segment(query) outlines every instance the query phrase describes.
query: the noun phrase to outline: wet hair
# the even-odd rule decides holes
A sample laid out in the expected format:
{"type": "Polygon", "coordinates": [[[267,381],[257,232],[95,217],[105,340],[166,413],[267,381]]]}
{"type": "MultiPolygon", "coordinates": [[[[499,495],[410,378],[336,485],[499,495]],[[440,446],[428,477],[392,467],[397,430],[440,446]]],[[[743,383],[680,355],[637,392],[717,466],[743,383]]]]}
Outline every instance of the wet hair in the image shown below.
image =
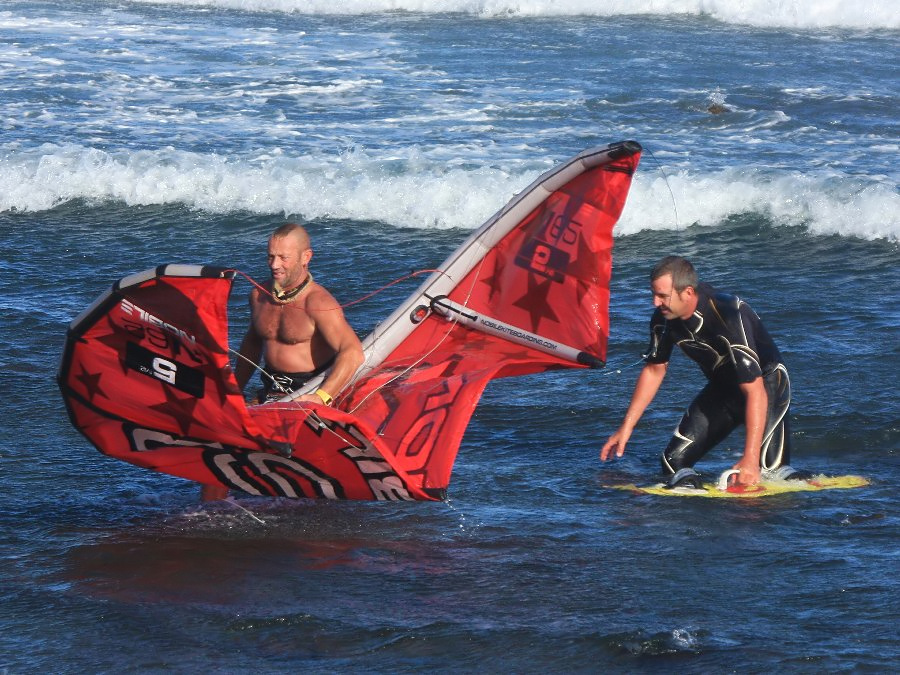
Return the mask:
{"type": "Polygon", "coordinates": [[[671,275],[673,283],[673,290],[680,293],[688,287],[696,289],[699,282],[697,273],[691,262],[684,258],[679,256],[667,256],[658,262],[653,268],[650,275],[650,279],[651,283],[663,276],[667,275],[671,275]]]}

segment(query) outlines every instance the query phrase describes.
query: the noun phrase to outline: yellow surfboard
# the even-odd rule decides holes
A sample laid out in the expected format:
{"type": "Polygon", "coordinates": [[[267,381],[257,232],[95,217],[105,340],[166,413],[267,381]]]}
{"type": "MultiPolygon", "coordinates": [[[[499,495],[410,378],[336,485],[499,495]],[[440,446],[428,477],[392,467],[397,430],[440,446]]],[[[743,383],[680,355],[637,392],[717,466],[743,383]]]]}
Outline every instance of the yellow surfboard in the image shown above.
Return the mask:
{"type": "Polygon", "coordinates": [[[611,488],[645,494],[672,496],[682,496],[713,498],[757,498],[795,492],[807,492],[831,489],[845,489],[862,487],[868,485],[870,481],[862,476],[848,475],[831,477],[820,475],[805,481],[766,481],[750,486],[734,485],[722,490],[714,483],[704,483],[704,490],[685,488],[666,489],[664,483],[640,486],[634,484],[605,486],[611,488]]]}

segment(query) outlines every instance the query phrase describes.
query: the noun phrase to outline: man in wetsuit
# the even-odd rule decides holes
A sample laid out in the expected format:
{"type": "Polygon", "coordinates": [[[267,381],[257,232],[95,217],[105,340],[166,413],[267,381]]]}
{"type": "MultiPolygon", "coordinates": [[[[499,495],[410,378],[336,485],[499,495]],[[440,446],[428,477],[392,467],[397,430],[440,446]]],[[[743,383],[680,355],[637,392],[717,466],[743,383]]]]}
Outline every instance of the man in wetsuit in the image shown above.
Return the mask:
{"type": "MultiPolygon", "coordinates": [[[[313,255],[308,234],[300,225],[289,223],[276,229],[268,241],[268,263],[272,278],[261,288],[255,288],[250,292],[251,323],[241,345],[235,369],[238,384],[242,390],[263,357],[265,361],[261,378],[263,386],[258,401],[275,400],[296,389],[315,376],[331,368],[326,378],[315,392],[297,397],[295,401],[330,405],[365,360],[360,341],[346,320],[339,304],[326,289],[314,281],[307,267],[313,255]]],[[[223,499],[228,491],[218,486],[203,486],[203,500],[223,499]]]]}
{"type": "Polygon", "coordinates": [[[650,322],[651,342],[627,412],[621,425],[600,450],[600,459],[605,462],[613,453],[621,458],[635,425],[655,396],[665,376],[672,349],[676,344],[699,366],[709,381],[691,404],[662,455],[662,468],[669,487],[701,487],[700,477],[693,467],[697,461],[741,424],[747,426],[743,456],[732,468],[739,470],[735,481],[745,485],[756,484],[761,478],[802,479],[810,475],[790,467],[790,433],[788,423],[790,399],[790,380],[778,350],[759,318],[747,304],[735,296],[718,292],[708,284],[698,282],[697,274],[689,261],[681,257],[669,256],[660,261],[651,272],[651,288],[656,309],[650,322]]]}

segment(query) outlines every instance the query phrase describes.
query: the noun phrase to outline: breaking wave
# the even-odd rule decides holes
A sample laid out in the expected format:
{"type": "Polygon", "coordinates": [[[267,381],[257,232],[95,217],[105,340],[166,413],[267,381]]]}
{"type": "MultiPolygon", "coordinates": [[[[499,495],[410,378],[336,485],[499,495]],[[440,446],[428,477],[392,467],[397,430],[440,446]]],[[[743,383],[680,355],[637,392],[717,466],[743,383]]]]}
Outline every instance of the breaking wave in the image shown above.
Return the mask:
{"type": "MultiPolygon", "coordinates": [[[[514,159],[491,165],[455,164],[429,157],[416,147],[385,157],[356,148],[337,155],[286,156],[276,153],[239,158],[189,152],[173,149],[108,152],[80,146],[45,145],[0,158],[0,212],[33,212],[47,210],[78,199],[93,204],[118,201],[129,206],[177,204],[212,213],[248,212],[293,215],[309,220],[326,218],[381,221],[401,228],[476,228],[554,162],[514,159]]],[[[817,174],[739,167],[707,172],[694,168],[661,169],[645,159],[635,178],[630,197],[616,231],[621,236],[644,230],[684,228],[691,225],[714,226],[734,215],[757,212],[776,225],[802,225],[817,234],[900,241],[900,196],[894,186],[872,177],[853,176],[835,171],[817,174]]]]}
{"type": "Polygon", "coordinates": [[[149,4],[197,7],[214,7],[247,11],[280,12],[320,15],[359,15],[401,11],[419,13],[462,13],[489,18],[504,17],[605,16],[645,15],[706,17],[727,23],[752,25],[760,27],[813,29],[827,27],[859,29],[900,29],[900,14],[893,3],[880,0],[860,0],[854,3],[839,2],[835,0],[608,0],[600,4],[592,0],[345,0],[337,4],[331,0],[135,0],[149,4]]]}

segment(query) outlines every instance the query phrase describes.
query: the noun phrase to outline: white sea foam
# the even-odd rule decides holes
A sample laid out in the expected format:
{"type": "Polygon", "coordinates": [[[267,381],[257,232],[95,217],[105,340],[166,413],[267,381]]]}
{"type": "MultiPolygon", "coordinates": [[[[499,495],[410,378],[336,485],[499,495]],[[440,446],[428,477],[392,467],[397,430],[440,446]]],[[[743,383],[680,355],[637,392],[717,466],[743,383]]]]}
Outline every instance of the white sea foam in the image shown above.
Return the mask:
{"type": "Polygon", "coordinates": [[[252,11],[355,15],[399,11],[430,13],[463,13],[491,18],[504,17],[664,15],[709,17],[723,22],[768,27],[811,29],[826,27],[840,27],[858,29],[900,29],[900,6],[893,0],[860,0],[850,3],[839,0],[607,0],[601,3],[594,0],[344,0],[337,2],[330,0],[132,0],[152,4],[165,4],[202,7],[216,7],[252,11]]]}
{"type": "Polygon", "coordinates": [[[620,234],[629,234],[645,229],[668,229],[693,225],[714,226],[731,216],[749,213],[761,214],[777,225],[804,225],[813,233],[823,235],[834,234],[870,239],[900,240],[900,195],[890,184],[834,173],[813,175],[782,171],[767,173],[751,169],[733,169],[710,173],[701,173],[685,170],[665,176],[644,164],[645,171],[636,175],[627,206],[616,231],[620,234]]]}
{"type": "MultiPolygon", "coordinates": [[[[33,150],[5,154],[0,161],[0,211],[42,211],[79,198],[95,204],[116,200],[131,206],[176,203],[215,213],[242,211],[299,215],[306,219],[330,218],[383,221],[403,228],[475,228],[551,165],[550,161],[517,159],[479,166],[457,163],[410,148],[383,156],[357,149],[338,155],[311,155],[290,158],[276,152],[235,159],[169,149],[112,153],[84,147],[47,145],[33,150]]],[[[805,225],[814,233],[900,241],[900,196],[889,182],[837,173],[804,174],[775,170],[736,168],[710,172],[680,168],[665,174],[651,162],[645,162],[636,176],[628,203],[616,231],[623,236],[647,229],[674,229],[694,225],[714,227],[733,215],[756,212],[777,225],[805,225]]]]}

